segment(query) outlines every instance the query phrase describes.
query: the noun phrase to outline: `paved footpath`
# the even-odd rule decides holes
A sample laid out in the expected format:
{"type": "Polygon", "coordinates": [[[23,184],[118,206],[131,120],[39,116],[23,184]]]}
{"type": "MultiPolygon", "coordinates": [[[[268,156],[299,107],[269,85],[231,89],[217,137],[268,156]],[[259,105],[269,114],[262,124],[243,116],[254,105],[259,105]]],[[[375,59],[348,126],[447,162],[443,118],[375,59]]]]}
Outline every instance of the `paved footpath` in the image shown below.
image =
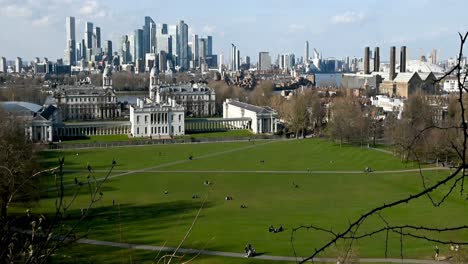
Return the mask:
{"type": "MultiPolygon", "coordinates": [[[[174,252],[177,248],[144,245],[114,242],[85,239],[80,239],[76,242],[83,244],[121,248],[130,249],[151,251],[164,252],[174,252]]],[[[433,260],[411,259],[382,258],[381,258],[361,258],[358,262],[365,263],[398,263],[421,264],[432,264],[436,263],[443,264],[448,264],[448,262],[442,261],[437,262],[433,260]]],[[[245,253],[240,253],[204,250],[183,248],[179,248],[177,252],[184,254],[197,255],[195,254],[235,258],[245,258],[245,253]]],[[[302,259],[293,257],[281,256],[261,255],[254,257],[254,259],[286,262],[295,262],[302,259]]],[[[336,263],[336,258],[315,258],[313,262],[321,262],[336,263]]]]}
{"type": "MultiPolygon", "coordinates": [[[[361,170],[357,171],[300,171],[266,170],[262,171],[258,170],[157,170],[155,167],[147,169],[139,170],[113,170],[113,172],[118,172],[120,173],[109,178],[119,177],[131,174],[142,173],[202,173],[225,174],[361,174],[365,173],[361,170]]],[[[413,169],[395,170],[391,170],[375,171],[369,174],[390,174],[407,173],[425,171],[450,170],[449,168],[439,167],[432,167],[430,168],[413,169]]],[[[185,160],[181,162],[175,162],[164,164],[157,167],[159,168],[179,164],[186,161],[185,160]]],[[[64,172],[87,172],[87,170],[64,170],[64,172]]],[[[95,172],[108,172],[108,170],[95,170],[95,172]]]]}

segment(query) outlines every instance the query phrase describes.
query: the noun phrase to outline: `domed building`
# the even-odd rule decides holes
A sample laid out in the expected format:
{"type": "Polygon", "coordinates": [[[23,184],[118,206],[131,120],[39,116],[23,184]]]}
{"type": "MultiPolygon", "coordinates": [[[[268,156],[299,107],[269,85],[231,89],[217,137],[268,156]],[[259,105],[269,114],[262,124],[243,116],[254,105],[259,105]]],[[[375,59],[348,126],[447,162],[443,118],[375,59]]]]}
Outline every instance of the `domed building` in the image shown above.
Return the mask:
{"type": "Polygon", "coordinates": [[[54,92],[54,96],[57,106],[62,110],[63,118],[66,121],[103,120],[111,120],[121,118],[121,107],[117,101],[115,92],[112,85],[112,72],[110,68],[106,67],[103,73],[103,86],[101,87],[94,86],[89,80],[81,81],[73,86],[59,86],[54,92]]]}
{"type": "MultiPolygon", "coordinates": [[[[426,61],[416,60],[408,60],[406,66],[406,71],[408,72],[425,73],[429,73],[431,72],[436,74],[439,73],[443,73],[446,71],[440,66],[426,61]]],[[[397,70],[399,71],[401,66],[397,66],[397,70]]]]}

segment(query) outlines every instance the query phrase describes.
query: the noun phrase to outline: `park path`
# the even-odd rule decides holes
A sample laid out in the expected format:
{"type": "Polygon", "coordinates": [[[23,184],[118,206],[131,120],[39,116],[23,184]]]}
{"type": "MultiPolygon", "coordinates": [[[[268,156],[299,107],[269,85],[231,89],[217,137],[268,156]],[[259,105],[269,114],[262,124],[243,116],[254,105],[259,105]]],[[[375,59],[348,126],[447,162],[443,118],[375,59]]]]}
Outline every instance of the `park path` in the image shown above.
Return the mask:
{"type": "MultiPolygon", "coordinates": [[[[116,176],[120,177],[126,175],[140,173],[183,173],[201,173],[224,174],[364,174],[363,170],[355,171],[297,171],[289,170],[291,171],[277,170],[157,170],[157,168],[148,168],[150,169],[138,170],[114,170],[114,172],[120,172],[120,174],[115,175],[109,178],[112,178],[116,176]]],[[[432,167],[430,168],[413,169],[395,170],[391,170],[375,171],[369,174],[391,174],[408,173],[424,171],[450,170],[449,168],[441,167],[432,167]]],[[[63,172],[87,172],[87,170],[66,170],[63,172]]],[[[95,170],[95,172],[107,172],[107,170],[95,170]]],[[[168,166],[175,165],[167,163],[168,164],[162,164],[168,166]]],[[[166,166],[162,166],[158,168],[165,167],[166,166]]]]}
{"type": "MultiPolygon", "coordinates": [[[[113,172],[119,172],[110,176],[106,179],[112,179],[121,177],[126,176],[131,174],[149,172],[157,169],[190,162],[192,161],[187,158],[186,159],[174,161],[145,168],[136,170],[128,170],[124,171],[120,170],[113,170],[113,172]]],[[[259,143],[255,144],[254,142],[250,145],[218,152],[205,154],[194,158],[196,160],[204,159],[218,156],[235,152],[246,150],[260,146],[262,146],[281,141],[268,141],[264,143],[259,143]]],[[[88,170],[64,170],[64,172],[79,172],[86,171],[88,170]]],[[[44,191],[52,191],[57,189],[57,187],[50,187],[44,191]]],[[[95,172],[109,172],[109,170],[95,170],[95,172]]],[[[63,187],[71,187],[75,186],[75,184],[67,184],[63,187]]],[[[98,178],[97,181],[101,181],[106,178],[98,178]]]]}
{"type": "MultiPolygon", "coordinates": [[[[150,251],[163,252],[174,252],[177,248],[169,247],[153,246],[147,245],[113,242],[88,239],[79,239],[77,243],[90,245],[111,247],[129,249],[150,251]]],[[[413,259],[382,258],[381,258],[360,258],[359,263],[398,263],[421,264],[432,264],[436,263],[441,264],[448,264],[448,262],[441,261],[437,262],[433,260],[413,259]]],[[[205,255],[225,257],[236,258],[245,258],[245,254],[241,253],[217,251],[183,248],[179,248],[178,253],[194,255],[200,254],[201,255],[205,255]]],[[[275,261],[288,262],[295,262],[302,259],[302,257],[294,258],[296,257],[266,255],[260,255],[253,258],[254,259],[275,261]]],[[[314,262],[321,262],[336,263],[336,258],[314,258],[314,262]]]]}

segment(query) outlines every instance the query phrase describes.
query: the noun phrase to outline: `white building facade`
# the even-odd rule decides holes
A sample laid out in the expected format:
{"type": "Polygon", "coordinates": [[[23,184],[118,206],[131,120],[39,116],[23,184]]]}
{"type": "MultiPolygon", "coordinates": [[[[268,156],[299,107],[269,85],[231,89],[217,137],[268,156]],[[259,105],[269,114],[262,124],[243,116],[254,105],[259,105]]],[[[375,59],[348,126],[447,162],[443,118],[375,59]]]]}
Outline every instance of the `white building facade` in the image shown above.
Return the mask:
{"type": "Polygon", "coordinates": [[[237,100],[233,99],[227,99],[223,104],[223,118],[227,119],[232,118],[250,118],[251,122],[249,126],[254,134],[274,134],[277,132],[278,114],[272,109],[268,107],[261,107],[241,102],[237,100]]]}
{"type": "MultiPolygon", "coordinates": [[[[165,138],[170,138],[174,136],[185,135],[185,126],[184,122],[185,116],[185,110],[183,106],[177,104],[175,100],[171,98],[167,98],[167,100],[159,100],[162,98],[158,97],[154,99],[150,98],[137,99],[137,104],[130,106],[131,137],[136,137],[165,138]]],[[[155,68],[153,68],[150,73],[150,92],[154,89],[158,81],[157,72],[155,68]]]]}

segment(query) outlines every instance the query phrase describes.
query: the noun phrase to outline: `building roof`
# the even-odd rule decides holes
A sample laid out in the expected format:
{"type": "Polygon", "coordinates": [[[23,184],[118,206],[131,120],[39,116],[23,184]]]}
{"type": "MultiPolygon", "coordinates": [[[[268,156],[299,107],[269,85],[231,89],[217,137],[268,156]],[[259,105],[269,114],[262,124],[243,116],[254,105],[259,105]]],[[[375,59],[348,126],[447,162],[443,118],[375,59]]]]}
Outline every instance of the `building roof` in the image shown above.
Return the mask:
{"type": "Polygon", "coordinates": [[[49,120],[49,119],[57,109],[57,108],[51,105],[48,106],[48,107],[43,110],[43,111],[39,114],[43,117],[48,120],[49,120]]]}
{"type": "Polygon", "coordinates": [[[417,73],[404,72],[402,73],[398,73],[396,77],[393,81],[396,82],[402,83],[406,83],[410,82],[410,81],[417,73]]]}
{"type": "Polygon", "coordinates": [[[431,72],[422,72],[418,73],[419,77],[424,81],[425,81],[429,78],[427,77],[432,77],[432,79],[436,79],[435,75],[431,72]]]}
{"type": "Polygon", "coordinates": [[[10,102],[0,102],[0,108],[8,112],[14,112],[21,113],[19,112],[28,113],[35,113],[39,111],[42,107],[42,106],[35,104],[27,102],[24,102],[12,101],[10,102]]]}
{"type": "Polygon", "coordinates": [[[246,103],[233,100],[231,100],[227,102],[230,104],[253,112],[254,112],[258,114],[274,114],[275,112],[274,110],[268,107],[262,107],[249,104],[246,103]]]}
{"type": "Polygon", "coordinates": [[[409,60],[411,61],[407,61],[406,67],[407,71],[412,72],[427,72],[444,73],[444,69],[438,65],[430,63],[431,62],[426,62],[418,60],[409,60]]]}

